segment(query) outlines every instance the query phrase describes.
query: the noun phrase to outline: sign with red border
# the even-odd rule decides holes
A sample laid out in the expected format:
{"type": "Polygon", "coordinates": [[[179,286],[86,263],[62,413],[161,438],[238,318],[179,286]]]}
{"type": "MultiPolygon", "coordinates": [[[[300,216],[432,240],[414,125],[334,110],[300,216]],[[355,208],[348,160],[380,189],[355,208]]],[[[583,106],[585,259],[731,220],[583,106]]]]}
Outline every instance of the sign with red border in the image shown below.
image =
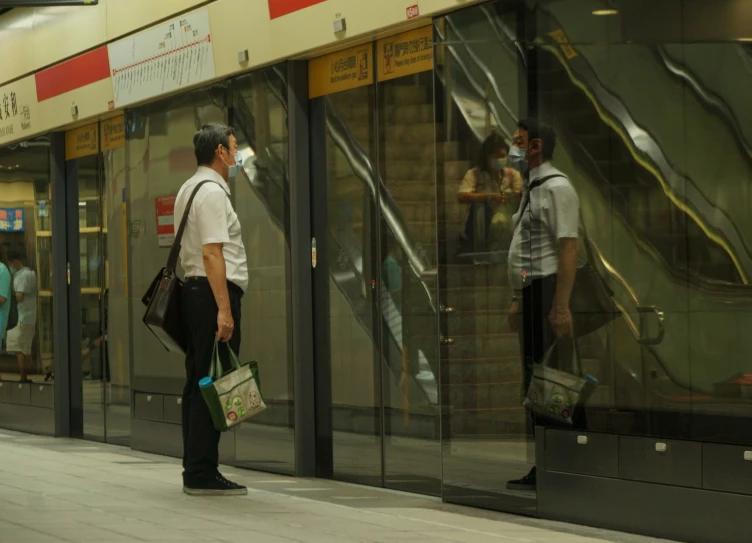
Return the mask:
{"type": "Polygon", "coordinates": [[[156,209],[158,243],[159,247],[171,247],[175,239],[174,216],[174,211],[176,196],[169,196],[159,197],[155,199],[156,209]]]}

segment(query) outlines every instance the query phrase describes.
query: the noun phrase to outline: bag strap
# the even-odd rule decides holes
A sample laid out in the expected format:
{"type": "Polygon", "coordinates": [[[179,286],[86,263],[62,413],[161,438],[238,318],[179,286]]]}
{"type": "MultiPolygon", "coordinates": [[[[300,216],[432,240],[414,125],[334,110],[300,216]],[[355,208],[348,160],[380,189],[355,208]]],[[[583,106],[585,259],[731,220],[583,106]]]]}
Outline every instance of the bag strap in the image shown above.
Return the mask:
{"type": "MultiPolygon", "coordinates": [[[[576,337],[573,332],[568,338],[572,342],[572,354],[573,358],[572,363],[572,367],[573,373],[579,377],[583,377],[582,372],[581,360],[580,358],[579,349],[576,337]]],[[[557,339],[545,354],[544,358],[541,362],[541,366],[548,367],[553,353],[557,348],[560,342],[564,341],[567,337],[567,336],[557,339]]]]}
{"type": "Polygon", "coordinates": [[[169,271],[174,272],[176,268],[179,255],[181,248],[182,238],[186,227],[189,214],[194,200],[201,187],[207,183],[217,183],[214,181],[208,180],[204,180],[197,185],[193,191],[188,201],[185,209],[174,241],[168,258],[166,269],[169,271]]]}
{"type": "MultiPolygon", "coordinates": [[[[220,378],[221,378],[224,372],[219,353],[219,346],[220,342],[215,338],[211,364],[210,367],[210,377],[215,381],[220,378]]],[[[222,342],[228,348],[231,365],[233,370],[237,370],[241,368],[241,365],[237,356],[228,343],[222,342]]]]}
{"type": "MultiPolygon", "coordinates": [[[[537,180],[531,183],[528,190],[527,195],[521,206],[519,218],[514,227],[515,231],[522,219],[522,215],[530,203],[530,196],[533,189],[540,186],[549,180],[558,177],[568,179],[563,174],[554,174],[553,175],[547,176],[537,180]]],[[[580,213],[579,221],[578,221],[583,231],[583,240],[585,247],[587,261],[592,264],[594,261],[594,257],[590,246],[589,239],[585,225],[580,213]]]]}
{"type": "Polygon", "coordinates": [[[566,179],[565,175],[559,174],[554,174],[536,180],[532,182],[529,187],[525,198],[521,205],[519,218],[514,228],[516,229],[522,219],[522,216],[528,206],[530,202],[532,190],[539,187],[551,179],[559,177],[566,179]]]}

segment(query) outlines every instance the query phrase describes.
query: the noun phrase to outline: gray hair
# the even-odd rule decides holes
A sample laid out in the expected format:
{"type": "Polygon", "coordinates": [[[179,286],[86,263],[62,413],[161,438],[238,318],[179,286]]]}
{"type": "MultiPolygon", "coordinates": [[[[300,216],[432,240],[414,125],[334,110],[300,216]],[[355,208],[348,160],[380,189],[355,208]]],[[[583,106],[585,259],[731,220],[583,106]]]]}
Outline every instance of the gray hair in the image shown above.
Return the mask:
{"type": "Polygon", "coordinates": [[[214,161],[216,149],[221,145],[230,151],[230,136],[235,135],[234,128],[218,123],[209,123],[202,126],[199,131],[193,137],[194,151],[198,165],[203,166],[209,165],[214,161]]]}

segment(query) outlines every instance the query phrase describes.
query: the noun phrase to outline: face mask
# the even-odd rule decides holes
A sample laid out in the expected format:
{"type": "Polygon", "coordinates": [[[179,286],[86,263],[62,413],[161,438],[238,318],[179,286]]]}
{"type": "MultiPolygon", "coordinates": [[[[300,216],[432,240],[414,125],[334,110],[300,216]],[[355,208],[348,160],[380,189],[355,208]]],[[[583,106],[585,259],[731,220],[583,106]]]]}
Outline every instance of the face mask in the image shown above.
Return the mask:
{"type": "Polygon", "coordinates": [[[241,154],[237,151],[234,155],[235,165],[229,166],[228,177],[233,178],[240,174],[242,170],[242,162],[243,160],[241,154]]]}
{"type": "Polygon", "coordinates": [[[15,275],[18,271],[18,270],[19,269],[14,266],[10,266],[9,270],[11,274],[11,275],[15,275]]]}
{"type": "Polygon", "coordinates": [[[508,159],[509,166],[517,170],[522,173],[526,172],[528,168],[528,163],[526,159],[526,150],[516,147],[512,147],[509,154],[508,159]]]}
{"type": "Polygon", "coordinates": [[[223,162],[228,166],[228,179],[232,179],[242,171],[242,157],[240,153],[236,151],[233,155],[235,162],[234,166],[229,164],[222,158],[223,162]]]}

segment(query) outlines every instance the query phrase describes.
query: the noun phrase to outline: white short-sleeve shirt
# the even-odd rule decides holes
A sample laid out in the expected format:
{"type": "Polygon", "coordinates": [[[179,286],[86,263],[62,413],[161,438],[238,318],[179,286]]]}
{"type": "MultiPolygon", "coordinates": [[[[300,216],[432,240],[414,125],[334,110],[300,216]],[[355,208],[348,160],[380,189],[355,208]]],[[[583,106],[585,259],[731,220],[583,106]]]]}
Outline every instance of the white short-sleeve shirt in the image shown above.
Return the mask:
{"type": "Polygon", "coordinates": [[[225,261],[227,279],[245,291],[249,282],[246,252],[243,244],[241,226],[230,200],[230,189],[224,179],[213,169],[201,166],[193,177],[183,184],[176,198],[174,218],[176,233],[186,206],[195,187],[202,181],[208,180],[212,182],[202,185],[194,200],[189,213],[180,253],[181,264],[187,277],[205,277],[206,273],[203,260],[203,245],[218,243],[223,244],[223,254],[225,261]]]}
{"type": "Polygon", "coordinates": [[[23,293],[23,300],[17,304],[18,315],[20,324],[35,324],[37,316],[37,299],[38,291],[36,273],[27,267],[25,267],[15,273],[14,280],[14,289],[16,293],[23,293]]]}
{"type": "Polygon", "coordinates": [[[519,209],[515,214],[513,220],[516,226],[510,248],[508,270],[510,283],[513,289],[521,290],[533,280],[547,277],[558,273],[559,239],[579,237],[579,201],[576,191],[567,177],[548,162],[530,171],[529,180],[523,186],[521,206],[529,196],[530,202],[525,210],[519,209]],[[552,175],[561,176],[550,179],[529,192],[530,183],[552,175]]]}

